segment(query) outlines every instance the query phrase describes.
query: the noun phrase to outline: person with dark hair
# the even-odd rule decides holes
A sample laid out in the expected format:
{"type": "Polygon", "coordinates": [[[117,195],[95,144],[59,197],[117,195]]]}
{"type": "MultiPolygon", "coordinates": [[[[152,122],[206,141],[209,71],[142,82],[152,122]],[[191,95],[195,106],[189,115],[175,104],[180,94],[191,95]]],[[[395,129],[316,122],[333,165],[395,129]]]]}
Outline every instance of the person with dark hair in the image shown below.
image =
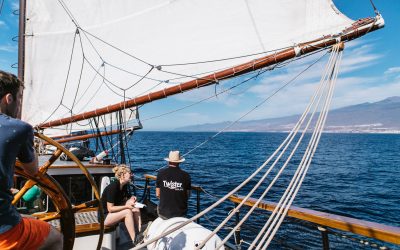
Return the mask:
{"type": "Polygon", "coordinates": [[[186,160],[181,157],[179,151],[170,151],[169,157],[164,159],[169,163],[168,167],[160,171],[157,176],[156,185],[156,195],[160,200],[158,208],[158,213],[159,217],[163,219],[167,219],[175,217],[182,217],[186,216],[188,207],[188,198],[190,197],[191,187],[191,178],[189,174],[181,169],[178,165],[182,162],[186,160]]]}
{"type": "Polygon", "coordinates": [[[112,226],[122,221],[124,222],[128,232],[131,238],[132,242],[137,243],[135,242],[136,236],[136,231],[140,233],[141,227],[141,219],[140,212],[139,208],[135,208],[136,197],[131,197],[128,192],[127,188],[127,184],[131,182],[132,174],[130,168],[126,165],[122,164],[114,167],[113,171],[117,180],[108,185],[104,190],[102,196],[102,202],[104,209],[105,216],[104,225],[107,226],[112,226]]]}
{"type": "Polygon", "coordinates": [[[17,158],[22,164],[24,171],[31,175],[35,175],[38,171],[38,160],[33,145],[34,136],[32,126],[20,120],[15,119],[18,115],[22,100],[21,96],[23,84],[15,75],[0,70],[0,222],[0,249],[25,249],[28,245],[30,249],[62,249],[63,243],[63,237],[59,231],[46,222],[30,218],[22,218],[15,208],[12,204],[13,197],[11,190],[13,186],[14,167],[17,158]]]}

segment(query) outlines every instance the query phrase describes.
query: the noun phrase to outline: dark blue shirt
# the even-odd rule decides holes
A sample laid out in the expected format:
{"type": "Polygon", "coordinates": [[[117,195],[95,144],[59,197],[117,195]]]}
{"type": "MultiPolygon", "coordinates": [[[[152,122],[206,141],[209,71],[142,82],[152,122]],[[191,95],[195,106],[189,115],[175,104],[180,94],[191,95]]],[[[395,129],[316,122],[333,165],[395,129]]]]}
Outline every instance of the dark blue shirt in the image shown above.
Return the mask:
{"type": "Polygon", "coordinates": [[[0,113],[0,233],[4,233],[20,222],[21,218],[15,207],[11,205],[13,197],[10,190],[13,186],[13,179],[15,162],[17,157],[23,163],[28,163],[34,161],[35,157],[35,153],[33,147],[33,131],[32,126],[20,120],[12,118],[0,113]]]}

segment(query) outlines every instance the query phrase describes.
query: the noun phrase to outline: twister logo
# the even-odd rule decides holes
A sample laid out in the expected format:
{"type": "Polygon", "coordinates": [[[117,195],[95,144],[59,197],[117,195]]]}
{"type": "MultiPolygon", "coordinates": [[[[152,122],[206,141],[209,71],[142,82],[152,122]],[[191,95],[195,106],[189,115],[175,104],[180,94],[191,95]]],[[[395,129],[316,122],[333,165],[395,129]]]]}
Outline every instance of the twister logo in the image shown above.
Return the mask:
{"type": "Polygon", "coordinates": [[[171,181],[167,182],[169,181],[163,181],[163,184],[165,188],[167,188],[178,191],[183,191],[182,184],[182,183],[171,181]]]}

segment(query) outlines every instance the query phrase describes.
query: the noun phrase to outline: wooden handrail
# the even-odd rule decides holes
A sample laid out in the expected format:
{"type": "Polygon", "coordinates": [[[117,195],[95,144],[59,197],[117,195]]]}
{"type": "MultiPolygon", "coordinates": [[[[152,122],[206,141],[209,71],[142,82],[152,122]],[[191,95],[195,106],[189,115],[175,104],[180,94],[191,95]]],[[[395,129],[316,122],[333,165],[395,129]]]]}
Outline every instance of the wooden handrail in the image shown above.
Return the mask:
{"type": "MultiPolygon", "coordinates": [[[[391,243],[400,244],[400,227],[395,227],[367,221],[327,213],[293,206],[291,206],[287,215],[290,217],[314,223],[323,226],[344,231],[391,243]]],[[[264,210],[273,211],[277,204],[272,202],[261,201],[257,207],[264,210]]],[[[244,197],[242,196],[232,196],[228,199],[235,203],[239,203],[243,201],[244,197]]],[[[245,205],[252,206],[256,203],[256,199],[251,198],[245,202],[245,205]]]]}

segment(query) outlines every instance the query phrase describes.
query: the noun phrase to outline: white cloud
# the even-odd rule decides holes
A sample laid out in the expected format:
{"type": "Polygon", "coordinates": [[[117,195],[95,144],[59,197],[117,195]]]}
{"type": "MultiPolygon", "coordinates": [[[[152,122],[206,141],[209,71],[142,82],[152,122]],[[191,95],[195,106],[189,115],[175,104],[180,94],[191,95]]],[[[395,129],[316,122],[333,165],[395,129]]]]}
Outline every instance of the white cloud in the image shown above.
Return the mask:
{"type": "Polygon", "coordinates": [[[388,69],[384,72],[385,75],[394,74],[400,73],[400,67],[392,67],[388,69]]]}
{"type": "Polygon", "coordinates": [[[6,44],[2,44],[4,45],[0,45],[0,51],[9,52],[17,52],[18,48],[18,46],[16,45],[6,44]]]}
{"type": "Polygon", "coordinates": [[[3,21],[0,20],[0,28],[8,28],[7,24],[3,21]]]}
{"type": "Polygon", "coordinates": [[[338,103],[333,107],[340,107],[362,103],[367,102],[374,102],[379,101],[388,97],[398,95],[400,94],[400,81],[399,79],[386,83],[384,87],[380,85],[371,85],[366,87],[360,86],[354,86],[346,90],[348,91],[343,91],[337,94],[333,103],[338,103]]]}
{"type": "Polygon", "coordinates": [[[19,9],[19,0],[12,0],[11,2],[11,6],[12,10],[15,10],[19,9]]]}

